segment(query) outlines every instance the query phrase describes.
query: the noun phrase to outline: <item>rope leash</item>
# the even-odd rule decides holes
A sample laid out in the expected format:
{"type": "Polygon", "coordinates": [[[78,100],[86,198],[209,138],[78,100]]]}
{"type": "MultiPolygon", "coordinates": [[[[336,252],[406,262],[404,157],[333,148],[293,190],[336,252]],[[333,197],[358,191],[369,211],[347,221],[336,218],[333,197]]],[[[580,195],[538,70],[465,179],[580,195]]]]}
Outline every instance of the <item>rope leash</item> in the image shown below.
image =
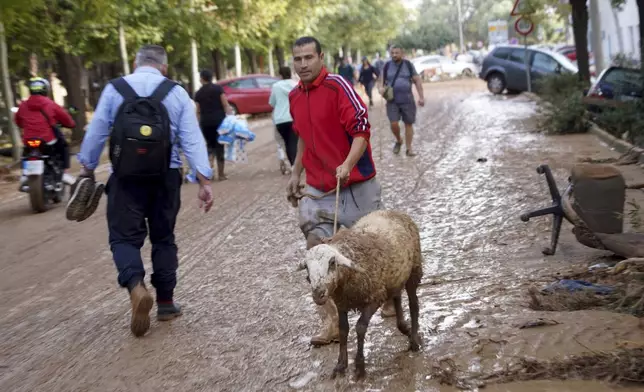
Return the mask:
{"type": "Polygon", "coordinates": [[[335,202],[334,221],[334,236],[337,232],[337,227],[339,206],[340,186],[340,180],[338,177],[335,189],[333,189],[320,195],[313,195],[309,193],[300,191],[305,188],[305,185],[298,185],[298,191],[296,194],[288,196],[287,198],[294,208],[298,206],[298,201],[306,197],[314,200],[318,200],[323,198],[334,193],[336,198],[335,202]]]}

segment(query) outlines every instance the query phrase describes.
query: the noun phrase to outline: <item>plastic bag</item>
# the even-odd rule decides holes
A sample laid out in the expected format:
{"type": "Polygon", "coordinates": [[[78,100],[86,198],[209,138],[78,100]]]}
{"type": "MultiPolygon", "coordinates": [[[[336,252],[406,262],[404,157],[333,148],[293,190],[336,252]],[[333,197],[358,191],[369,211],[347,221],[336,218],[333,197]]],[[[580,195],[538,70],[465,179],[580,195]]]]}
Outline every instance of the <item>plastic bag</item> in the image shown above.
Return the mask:
{"type": "Polygon", "coordinates": [[[233,127],[237,121],[237,117],[233,115],[227,115],[224,119],[220,125],[217,130],[218,134],[221,135],[227,134],[233,130],[233,127]]]}

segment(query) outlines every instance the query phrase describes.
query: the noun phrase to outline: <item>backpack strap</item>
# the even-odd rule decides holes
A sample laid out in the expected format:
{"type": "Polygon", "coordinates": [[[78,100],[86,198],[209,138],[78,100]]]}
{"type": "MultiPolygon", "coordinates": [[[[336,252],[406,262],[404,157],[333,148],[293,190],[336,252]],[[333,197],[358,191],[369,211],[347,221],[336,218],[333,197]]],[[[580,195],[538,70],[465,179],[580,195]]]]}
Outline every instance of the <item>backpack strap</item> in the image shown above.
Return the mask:
{"type": "Polygon", "coordinates": [[[169,93],[178,83],[175,82],[169,79],[165,78],[159,85],[152,94],[150,98],[155,100],[161,103],[169,93]]]}
{"type": "Polygon", "coordinates": [[[110,82],[119,94],[126,100],[138,98],[139,96],[129,84],[123,77],[118,77],[120,78],[115,79],[110,82]]]}
{"type": "Polygon", "coordinates": [[[407,63],[410,75],[410,78],[413,78],[414,71],[413,67],[413,63],[412,65],[411,61],[404,59],[407,63]]]}

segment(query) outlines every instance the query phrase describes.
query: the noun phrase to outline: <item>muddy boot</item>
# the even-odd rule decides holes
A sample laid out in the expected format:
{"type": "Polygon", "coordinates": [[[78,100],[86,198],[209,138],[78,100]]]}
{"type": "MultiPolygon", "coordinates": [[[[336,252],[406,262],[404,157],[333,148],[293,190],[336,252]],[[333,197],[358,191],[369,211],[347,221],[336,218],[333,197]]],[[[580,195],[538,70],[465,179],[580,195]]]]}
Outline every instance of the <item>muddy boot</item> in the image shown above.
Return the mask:
{"type": "Polygon", "coordinates": [[[131,332],[137,337],[143,336],[148,330],[150,326],[150,318],[149,313],[153,305],[153,299],[143,284],[139,282],[131,289],[130,293],[132,310],[131,323],[131,332]]]}
{"type": "Polygon", "coordinates": [[[223,181],[227,179],[227,178],[224,173],[224,171],[225,161],[217,161],[218,179],[219,181],[223,181]]]}
{"type": "Polygon", "coordinates": [[[339,335],[338,316],[337,309],[333,301],[329,299],[326,304],[318,307],[318,310],[322,319],[322,326],[319,334],[311,338],[310,344],[316,347],[330,344],[330,343],[339,341],[339,335]]]}
{"type": "Polygon", "coordinates": [[[157,316],[157,320],[162,321],[169,321],[182,315],[182,308],[176,301],[171,303],[159,303],[158,306],[157,316]]]}
{"type": "Polygon", "coordinates": [[[382,305],[381,310],[381,317],[385,318],[389,317],[393,317],[396,316],[396,312],[393,300],[394,299],[390,299],[382,305]]]}

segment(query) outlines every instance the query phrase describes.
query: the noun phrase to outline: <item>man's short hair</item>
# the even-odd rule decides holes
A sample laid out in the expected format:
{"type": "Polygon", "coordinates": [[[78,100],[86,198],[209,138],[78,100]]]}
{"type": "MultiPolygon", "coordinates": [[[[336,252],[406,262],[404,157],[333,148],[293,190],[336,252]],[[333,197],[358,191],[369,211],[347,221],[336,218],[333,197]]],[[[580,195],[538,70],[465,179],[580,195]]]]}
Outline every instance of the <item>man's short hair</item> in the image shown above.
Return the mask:
{"type": "Polygon", "coordinates": [[[212,82],[213,76],[213,72],[207,69],[203,69],[200,73],[200,75],[201,79],[202,79],[209,83],[212,82]]]}
{"type": "Polygon", "coordinates": [[[315,37],[309,36],[299,37],[294,43],[292,48],[304,46],[309,44],[314,43],[317,54],[320,55],[322,52],[322,48],[320,43],[315,37]]]}
{"type": "Polygon", "coordinates": [[[398,44],[393,44],[392,46],[391,44],[390,50],[396,49],[400,49],[402,52],[403,48],[398,44]]]}
{"type": "Polygon", "coordinates": [[[291,71],[290,67],[284,66],[282,67],[280,67],[279,72],[280,76],[284,79],[290,79],[291,77],[291,71]]]}
{"type": "Polygon", "coordinates": [[[168,61],[167,57],[167,53],[163,47],[158,45],[143,45],[136,54],[135,63],[137,66],[150,65],[167,65],[168,61]]]}

